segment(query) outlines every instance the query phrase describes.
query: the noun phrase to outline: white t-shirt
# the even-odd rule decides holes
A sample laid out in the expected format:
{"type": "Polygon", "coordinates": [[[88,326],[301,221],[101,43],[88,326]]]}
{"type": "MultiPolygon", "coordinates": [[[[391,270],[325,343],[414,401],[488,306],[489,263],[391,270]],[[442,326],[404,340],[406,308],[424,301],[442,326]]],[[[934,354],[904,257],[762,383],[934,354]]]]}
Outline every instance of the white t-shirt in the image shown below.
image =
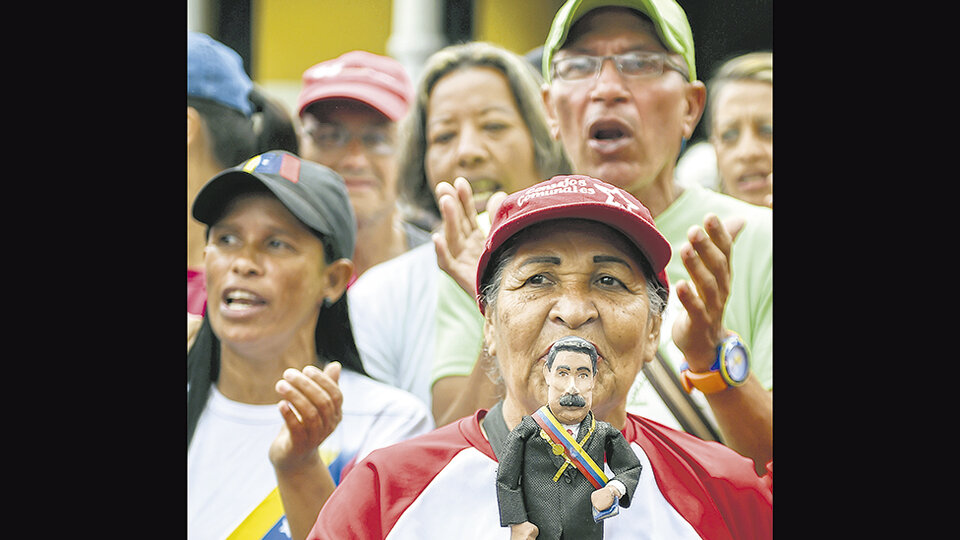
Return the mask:
{"type": "MultiPolygon", "coordinates": [[[[194,540],[215,540],[227,537],[240,523],[276,486],[276,477],[268,456],[269,447],[280,431],[283,421],[276,405],[253,405],[228,400],[213,386],[210,397],[199,419],[188,453],[188,514],[187,518],[188,538],[194,540]]],[[[320,447],[321,456],[330,469],[335,481],[339,481],[340,472],[345,464],[353,459],[360,460],[371,451],[431,430],[435,426],[430,411],[417,399],[411,395],[351,371],[343,370],[338,381],[343,394],[342,421],[320,447]]]]}
{"type": "Polygon", "coordinates": [[[437,298],[437,281],[440,272],[433,243],[428,242],[401,255],[377,265],[364,272],[348,290],[348,301],[352,328],[364,368],[373,378],[412,393],[430,407],[432,400],[430,384],[435,352],[435,337],[437,298]]]}

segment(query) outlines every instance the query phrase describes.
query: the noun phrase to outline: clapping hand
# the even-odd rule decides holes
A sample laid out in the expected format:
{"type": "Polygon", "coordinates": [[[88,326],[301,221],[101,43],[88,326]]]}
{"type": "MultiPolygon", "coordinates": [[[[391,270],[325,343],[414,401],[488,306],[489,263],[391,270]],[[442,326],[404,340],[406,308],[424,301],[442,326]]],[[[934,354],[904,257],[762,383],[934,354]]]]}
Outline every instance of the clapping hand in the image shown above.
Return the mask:
{"type": "Polygon", "coordinates": [[[283,399],[277,404],[284,421],[284,426],[270,447],[269,456],[275,468],[281,471],[295,470],[316,465],[319,461],[318,447],[336,428],[342,417],[342,394],[338,386],[341,364],[337,362],[331,362],[323,370],[311,365],[305,367],[302,371],[291,368],[284,371],[283,378],[276,383],[276,390],[283,399]]]}
{"type": "MultiPolygon", "coordinates": [[[[477,225],[477,215],[471,186],[466,179],[459,177],[453,183],[441,182],[436,186],[435,192],[442,219],[441,232],[434,233],[433,238],[437,254],[438,265],[448,274],[472,297],[476,294],[476,272],[479,259],[483,251],[487,233],[477,225]]],[[[492,219],[506,195],[502,192],[496,192],[487,202],[487,213],[492,219]]]]}
{"type": "Polygon", "coordinates": [[[743,227],[744,219],[735,218],[723,224],[716,215],[711,214],[706,217],[703,228],[692,226],[688,232],[688,242],[680,248],[679,252],[691,281],[680,280],[674,286],[678,298],[685,308],[675,320],[672,330],[673,339],[693,371],[707,371],[715,359],[716,347],[728,334],[722,322],[725,304],[730,291],[732,243],[743,227]]]}

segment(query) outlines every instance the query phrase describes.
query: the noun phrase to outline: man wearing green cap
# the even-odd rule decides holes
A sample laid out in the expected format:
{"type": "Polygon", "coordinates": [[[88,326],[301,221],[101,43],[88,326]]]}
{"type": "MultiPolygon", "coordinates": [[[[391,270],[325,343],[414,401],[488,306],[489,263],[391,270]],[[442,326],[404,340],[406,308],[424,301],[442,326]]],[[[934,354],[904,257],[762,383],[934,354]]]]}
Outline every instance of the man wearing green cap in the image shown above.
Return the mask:
{"type": "MultiPolygon", "coordinates": [[[[672,0],[595,1],[570,0],[559,9],[544,47],[542,71],[547,82],[543,95],[552,132],[563,144],[576,173],[589,175],[626,189],[650,209],[658,228],[672,245],[675,253],[666,270],[674,285],[662,327],[661,356],[684,384],[690,397],[710,423],[718,427],[725,443],[755,461],[759,472],[772,457],[772,215],[769,209],[757,208],[697,186],[680,188],[674,178],[677,159],[703,113],[706,96],[705,84],[697,80],[692,32],[682,8],[672,0]],[[675,324],[694,329],[693,335],[708,336],[718,346],[693,350],[684,343],[685,356],[672,341],[671,330],[675,324]],[[736,347],[750,367],[745,379],[732,377],[720,363],[722,344],[736,347]]],[[[642,374],[633,387],[627,410],[659,420],[657,412],[676,417],[642,374]]],[[[678,427],[680,420],[663,420],[678,427]]]]}

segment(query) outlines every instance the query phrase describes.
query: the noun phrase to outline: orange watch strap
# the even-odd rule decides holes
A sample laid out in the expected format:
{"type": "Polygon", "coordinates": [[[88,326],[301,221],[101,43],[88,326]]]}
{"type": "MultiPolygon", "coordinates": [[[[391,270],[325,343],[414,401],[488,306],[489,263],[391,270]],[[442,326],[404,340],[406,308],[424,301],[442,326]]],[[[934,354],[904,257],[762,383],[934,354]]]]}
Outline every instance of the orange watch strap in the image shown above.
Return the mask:
{"type": "Polygon", "coordinates": [[[695,373],[688,369],[681,372],[681,379],[686,392],[691,393],[693,386],[705,394],[715,393],[724,390],[729,386],[722,376],[719,371],[712,371],[704,373],[695,373]]]}

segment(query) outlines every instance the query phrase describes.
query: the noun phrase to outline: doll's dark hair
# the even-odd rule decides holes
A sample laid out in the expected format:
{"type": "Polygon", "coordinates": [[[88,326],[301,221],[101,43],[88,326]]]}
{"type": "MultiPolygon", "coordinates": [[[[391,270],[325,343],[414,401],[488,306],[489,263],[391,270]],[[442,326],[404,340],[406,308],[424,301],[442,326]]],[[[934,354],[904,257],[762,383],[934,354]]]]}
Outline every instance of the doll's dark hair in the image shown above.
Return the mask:
{"type": "Polygon", "coordinates": [[[552,370],[552,365],[557,354],[561,351],[569,351],[586,354],[591,358],[593,372],[595,375],[598,356],[597,351],[593,344],[582,338],[575,336],[567,336],[556,341],[551,347],[547,355],[546,362],[546,366],[548,370],[552,370]]]}

